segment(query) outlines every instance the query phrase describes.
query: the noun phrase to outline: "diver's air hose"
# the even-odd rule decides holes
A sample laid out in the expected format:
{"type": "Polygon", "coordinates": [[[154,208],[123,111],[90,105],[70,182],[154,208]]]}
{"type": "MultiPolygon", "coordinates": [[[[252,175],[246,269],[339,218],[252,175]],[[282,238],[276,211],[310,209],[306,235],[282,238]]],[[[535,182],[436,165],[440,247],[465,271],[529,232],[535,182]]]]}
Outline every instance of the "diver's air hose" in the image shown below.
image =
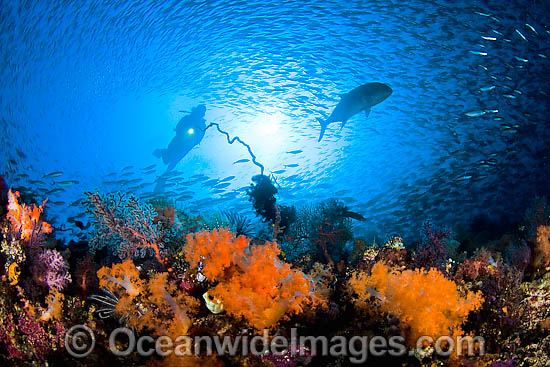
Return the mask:
{"type": "Polygon", "coordinates": [[[206,132],[210,127],[215,126],[219,132],[225,135],[229,144],[233,144],[236,140],[237,141],[241,144],[246,147],[252,159],[252,163],[259,167],[261,171],[262,176],[264,172],[264,167],[261,163],[257,162],[256,157],[252,151],[250,146],[246,143],[243,141],[237,136],[232,139],[228,133],[222,130],[221,129],[218,123],[211,123],[202,130],[206,132]]]}

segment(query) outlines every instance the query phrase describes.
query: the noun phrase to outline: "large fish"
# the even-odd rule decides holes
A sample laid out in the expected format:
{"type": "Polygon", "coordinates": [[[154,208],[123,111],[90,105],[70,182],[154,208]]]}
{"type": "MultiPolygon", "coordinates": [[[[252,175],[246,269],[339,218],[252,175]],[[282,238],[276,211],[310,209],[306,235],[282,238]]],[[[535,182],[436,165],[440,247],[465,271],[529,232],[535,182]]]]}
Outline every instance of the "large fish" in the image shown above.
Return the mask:
{"type": "Polygon", "coordinates": [[[367,118],[372,107],[380,103],[389,97],[393,91],[388,85],[381,83],[375,82],[373,83],[367,83],[360,86],[341,96],[341,99],[327,120],[320,120],[321,126],[321,132],[318,141],[321,141],[329,124],[333,122],[342,122],[341,128],[343,128],[346,122],[353,116],[361,111],[365,112],[367,118]]]}

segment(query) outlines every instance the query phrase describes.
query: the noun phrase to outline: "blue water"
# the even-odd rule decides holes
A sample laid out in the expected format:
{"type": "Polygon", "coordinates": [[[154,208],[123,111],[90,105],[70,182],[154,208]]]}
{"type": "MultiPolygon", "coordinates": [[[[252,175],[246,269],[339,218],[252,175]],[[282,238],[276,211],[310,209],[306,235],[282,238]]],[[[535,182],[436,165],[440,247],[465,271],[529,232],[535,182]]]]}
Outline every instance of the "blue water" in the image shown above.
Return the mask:
{"type": "MultiPolygon", "coordinates": [[[[374,232],[382,236],[394,233],[415,238],[423,220],[432,219],[437,225],[454,227],[479,215],[520,217],[530,199],[549,193],[550,4],[539,1],[464,1],[39,1],[3,1],[0,7],[0,111],[1,123],[0,170],[10,186],[28,189],[38,201],[48,196],[47,216],[57,229],[67,228],[67,217],[86,218],[79,201],[88,190],[132,192],[150,198],[156,179],[166,168],[151,152],[168,144],[179,119],[200,102],[207,105],[206,119],[247,142],[268,173],[286,169],[275,177],[280,187],[279,201],[290,206],[337,197],[368,219],[355,225],[356,236],[374,232]],[[341,132],[338,124],[331,124],[323,141],[318,144],[319,120],[327,118],[343,93],[372,80],[390,84],[394,94],[372,110],[369,117],[355,115],[341,132]],[[56,191],[60,181],[79,181],[56,191]],[[142,168],[157,164],[156,172],[144,173],[142,168]],[[54,171],[64,172],[58,177],[43,177],[54,171]]],[[[260,169],[251,163],[232,163],[251,156],[241,144],[230,145],[215,129],[209,129],[202,143],[193,149],[176,168],[181,174],[165,189],[167,198],[186,197],[176,204],[196,214],[233,208],[253,218],[254,214],[243,189],[260,169]],[[221,191],[189,179],[199,173],[214,179],[237,176],[221,191]]]]}

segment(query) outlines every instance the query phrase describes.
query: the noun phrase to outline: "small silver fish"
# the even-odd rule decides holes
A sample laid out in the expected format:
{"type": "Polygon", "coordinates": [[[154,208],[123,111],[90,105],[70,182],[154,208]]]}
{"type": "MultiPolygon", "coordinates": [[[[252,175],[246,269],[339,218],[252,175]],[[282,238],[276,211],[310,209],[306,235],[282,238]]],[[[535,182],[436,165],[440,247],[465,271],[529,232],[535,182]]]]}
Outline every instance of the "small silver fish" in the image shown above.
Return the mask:
{"type": "Polygon", "coordinates": [[[249,162],[251,160],[249,159],[240,159],[234,162],[233,163],[233,164],[237,164],[249,162]]]}
{"type": "Polygon", "coordinates": [[[515,29],[515,31],[520,37],[526,41],[527,41],[527,38],[517,29],[515,29]]]}
{"type": "Polygon", "coordinates": [[[59,186],[64,187],[73,185],[78,184],[79,184],[79,181],[73,180],[69,180],[65,181],[62,181],[55,183],[59,186]]]}
{"type": "Polygon", "coordinates": [[[50,177],[52,178],[61,176],[64,173],[61,171],[56,171],[43,175],[43,178],[50,178],[50,177]]]}

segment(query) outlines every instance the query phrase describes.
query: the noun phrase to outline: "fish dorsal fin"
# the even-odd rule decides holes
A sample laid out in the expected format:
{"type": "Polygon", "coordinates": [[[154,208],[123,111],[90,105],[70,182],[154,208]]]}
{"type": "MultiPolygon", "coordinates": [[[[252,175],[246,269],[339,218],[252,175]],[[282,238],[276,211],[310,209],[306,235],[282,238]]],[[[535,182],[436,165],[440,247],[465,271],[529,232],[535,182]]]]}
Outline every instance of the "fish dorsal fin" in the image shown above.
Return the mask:
{"type": "Polygon", "coordinates": [[[365,108],[364,110],[365,114],[365,118],[369,118],[368,117],[370,113],[370,108],[365,108]]]}

